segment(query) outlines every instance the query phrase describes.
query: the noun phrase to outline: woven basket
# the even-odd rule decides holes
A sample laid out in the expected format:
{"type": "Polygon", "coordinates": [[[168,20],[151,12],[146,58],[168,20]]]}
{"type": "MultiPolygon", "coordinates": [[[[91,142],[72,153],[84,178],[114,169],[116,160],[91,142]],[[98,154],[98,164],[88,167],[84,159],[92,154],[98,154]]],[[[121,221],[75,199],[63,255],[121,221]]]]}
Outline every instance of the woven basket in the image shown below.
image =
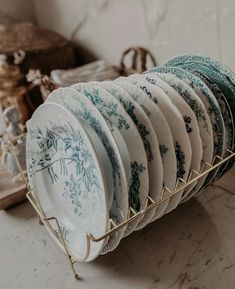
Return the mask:
{"type": "Polygon", "coordinates": [[[149,61],[150,65],[156,66],[156,62],[154,58],[150,52],[146,49],[142,47],[131,47],[126,50],[122,53],[120,64],[118,65],[111,65],[102,60],[96,61],[76,68],[65,70],[53,70],[49,76],[44,76],[38,71],[31,71],[29,75],[28,80],[36,85],[40,85],[44,100],[46,99],[49,93],[53,90],[58,87],[62,87],[69,86],[75,83],[93,81],[113,80],[121,76],[126,76],[135,73],[141,73],[147,69],[147,62],[149,61]],[[126,64],[127,60],[129,60],[130,65],[129,68],[126,64]],[[132,53],[132,56],[128,58],[132,53]]]}
{"type": "Polygon", "coordinates": [[[26,75],[30,69],[38,69],[45,74],[49,74],[54,68],[62,69],[74,67],[76,63],[75,56],[75,48],[71,43],[56,33],[42,29],[30,23],[15,23],[17,24],[4,25],[0,25],[0,57],[5,57],[5,64],[0,64],[0,105],[4,108],[11,105],[16,105],[19,107],[22,117],[22,121],[25,122],[31,115],[37,106],[39,104],[43,101],[40,93],[36,90],[31,90],[31,87],[26,80],[26,75]]]}

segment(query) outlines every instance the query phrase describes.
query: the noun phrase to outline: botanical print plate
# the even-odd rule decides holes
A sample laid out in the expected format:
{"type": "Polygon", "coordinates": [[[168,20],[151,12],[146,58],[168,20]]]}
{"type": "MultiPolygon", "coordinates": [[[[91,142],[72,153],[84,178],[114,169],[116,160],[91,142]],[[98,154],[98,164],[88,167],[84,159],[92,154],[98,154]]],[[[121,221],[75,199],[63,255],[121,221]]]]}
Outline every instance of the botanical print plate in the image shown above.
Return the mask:
{"type": "MultiPolygon", "coordinates": [[[[216,155],[223,156],[225,142],[224,137],[224,131],[225,131],[223,118],[220,110],[219,105],[214,95],[206,85],[200,78],[193,74],[187,71],[177,67],[166,66],[162,67],[157,67],[155,71],[157,72],[172,73],[189,85],[201,99],[205,107],[210,118],[213,130],[214,152],[214,158],[216,155]]],[[[218,170],[218,168],[208,175],[205,181],[204,186],[210,183],[214,178],[218,170]]]]}
{"type": "MultiPolygon", "coordinates": [[[[178,65],[185,65],[190,70],[194,72],[195,74],[200,73],[207,77],[208,80],[215,85],[217,85],[223,94],[224,97],[222,99],[226,98],[227,103],[229,104],[230,110],[232,113],[232,119],[234,124],[235,122],[235,79],[234,75],[227,67],[208,57],[201,56],[197,55],[183,55],[183,56],[170,60],[178,65]]],[[[224,171],[230,168],[234,161],[235,160],[228,161],[227,167],[224,171]]],[[[235,141],[235,135],[233,131],[233,144],[235,141]]],[[[219,103],[219,104],[221,108],[221,103],[219,103]]],[[[221,99],[218,99],[218,103],[219,101],[221,99]]]]}
{"type": "MultiPolygon", "coordinates": [[[[162,89],[172,102],[177,108],[181,114],[184,120],[187,132],[191,143],[192,153],[191,168],[199,172],[200,171],[203,152],[202,143],[199,126],[197,120],[196,115],[187,103],[175,89],[165,81],[155,74],[150,74],[142,75],[145,79],[147,81],[157,86],[162,89]]],[[[165,78],[169,77],[176,87],[179,80],[173,75],[166,74],[162,76],[165,78]]],[[[197,184],[194,183],[185,189],[184,196],[197,184]]]]}
{"type": "MultiPolygon", "coordinates": [[[[108,187],[105,176],[108,171],[103,169],[100,164],[101,160],[93,146],[90,138],[80,123],[65,109],[61,106],[56,104],[47,103],[40,106],[34,113],[28,126],[27,143],[27,169],[31,186],[33,189],[45,217],[57,217],[70,252],[78,259],[82,260],[87,249],[86,233],[90,232],[96,236],[102,236],[107,230],[109,217],[108,214],[108,187]]],[[[91,243],[89,261],[97,257],[103,248],[105,241],[91,243]]],[[[52,224],[52,229],[55,236],[59,236],[55,224],[52,224]]],[[[110,169],[111,165],[108,161],[106,169],[110,169]]]]}
{"type": "MultiPolygon", "coordinates": [[[[235,124],[235,76],[234,74],[229,68],[213,59],[212,58],[198,55],[181,55],[183,56],[175,57],[176,58],[170,60],[169,62],[174,63],[186,63],[186,62],[199,63],[203,64],[212,69],[212,74],[216,77],[210,80],[215,80],[215,81],[223,92],[227,99],[233,114],[233,120],[235,124]],[[219,81],[218,83],[216,82],[219,81]]],[[[235,138],[234,141],[235,143],[235,138]]]]}
{"type": "MultiPolygon", "coordinates": [[[[109,194],[113,196],[110,211],[110,217],[118,224],[126,220],[128,215],[128,185],[124,167],[120,153],[114,138],[111,132],[110,128],[102,115],[87,97],[72,88],[61,88],[52,92],[47,98],[47,102],[53,102],[61,104],[66,108],[78,119],[82,120],[92,127],[99,137],[104,147],[112,166],[113,195],[109,190],[109,194]]],[[[125,228],[124,228],[115,233],[109,238],[116,238],[115,242],[120,241],[124,234],[125,228]]],[[[99,237],[97,234],[95,237],[99,237]]]]}
{"type": "MultiPolygon", "coordinates": [[[[154,115],[152,112],[153,108],[151,106],[147,105],[149,100],[145,96],[142,91],[133,85],[125,81],[120,78],[118,78],[115,82],[129,94],[129,96],[141,106],[136,111],[136,116],[144,126],[144,127],[139,130],[141,136],[144,131],[144,135],[143,135],[146,139],[146,132],[148,132],[147,136],[148,138],[148,150],[147,154],[148,156],[149,178],[150,186],[149,191],[149,195],[156,201],[160,199],[162,194],[163,182],[163,168],[161,156],[159,146],[158,140],[153,126],[154,121],[153,120],[154,115]],[[145,127],[145,130],[142,129],[145,127]]],[[[155,213],[155,209],[146,214],[144,220],[139,224],[138,229],[144,227],[153,217],[155,213]]],[[[160,207],[163,209],[164,205],[160,207]]]]}
{"type": "MultiPolygon", "coordinates": [[[[172,135],[171,130],[166,118],[163,113],[158,106],[157,107],[154,103],[155,111],[154,115],[156,118],[153,125],[158,139],[163,164],[164,180],[164,186],[168,188],[172,192],[174,189],[176,184],[177,174],[177,165],[175,149],[174,141],[172,135]],[[156,112],[156,108],[159,111],[156,112]]],[[[146,78],[142,75],[135,74],[130,76],[130,78],[142,81],[146,78]]],[[[160,217],[165,211],[161,210],[157,210],[153,219],[153,221],[160,217]]],[[[169,191],[165,190],[164,197],[168,195],[169,191]]]]}
{"type": "MultiPolygon", "coordinates": [[[[177,178],[181,178],[187,180],[191,165],[192,151],[190,141],[187,133],[185,124],[183,118],[178,110],[167,96],[162,89],[144,80],[144,76],[140,76],[137,81],[131,77],[128,78],[131,82],[142,90],[150,100],[154,101],[156,107],[162,112],[166,119],[169,125],[170,130],[173,140],[175,148],[175,152],[177,164],[177,178]]],[[[175,195],[170,199],[169,204],[165,212],[167,213],[174,209],[178,204],[184,191],[183,189],[182,191],[175,195]]],[[[155,124],[157,127],[157,136],[162,130],[162,121],[156,121],[155,124]]]]}
{"type": "MultiPolygon", "coordinates": [[[[84,94],[96,107],[103,115],[110,125],[112,129],[116,126],[123,138],[127,147],[128,153],[130,157],[131,179],[129,193],[129,204],[134,210],[139,211],[144,209],[148,195],[149,187],[148,166],[147,159],[142,140],[134,123],[119,101],[109,92],[102,87],[101,83],[95,82],[88,83],[90,84],[82,83],[71,86],[84,94]]],[[[113,250],[117,245],[116,240],[112,239],[106,246],[105,251],[113,250]]],[[[119,150],[123,155],[123,148],[119,150]]]]}
{"type": "MultiPolygon", "coordinates": [[[[202,157],[202,161],[211,163],[213,159],[213,152],[214,148],[213,139],[213,132],[212,127],[209,116],[201,100],[194,91],[191,87],[171,73],[155,73],[155,75],[168,83],[173,89],[177,91],[184,100],[191,108],[194,112],[195,116],[196,116],[200,131],[200,137],[201,135],[203,153],[202,157]]],[[[205,181],[206,175],[199,180],[197,184],[189,195],[191,196],[199,190],[205,181]]]]}
{"type": "MultiPolygon", "coordinates": [[[[204,82],[209,88],[215,96],[218,102],[223,117],[225,128],[225,146],[224,153],[223,157],[226,157],[228,155],[226,149],[232,150],[233,148],[234,132],[234,126],[232,113],[229,105],[225,96],[219,87],[215,82],[210,79],[210,72],[208,75],[208,72],[203,70],[205,70],[205,66],[204,66],[199,63],[186,63],[184,64],[180,64],[179,66],[183,68],[192,72],[203,80],[204,82]]],[[[221,175],[228,165],[228,161],[226,164],[219,168],[218,173],[215,179],[216,179],[221,176],[221,175]]]]}

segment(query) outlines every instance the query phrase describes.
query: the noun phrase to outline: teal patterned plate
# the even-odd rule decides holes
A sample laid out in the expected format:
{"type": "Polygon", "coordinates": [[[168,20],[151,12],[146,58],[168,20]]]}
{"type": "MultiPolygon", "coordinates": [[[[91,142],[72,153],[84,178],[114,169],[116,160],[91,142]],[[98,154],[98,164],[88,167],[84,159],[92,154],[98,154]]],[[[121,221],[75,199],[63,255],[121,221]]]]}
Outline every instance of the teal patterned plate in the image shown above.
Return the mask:
{"type": "MultiPolygon", "coordinates": [[[[153,68],[151,72],[171,73],[178,77],[178,78],[182,80],[192,88],[202,101],[205,107],[210,118],[213,130],[214,152],[214,158],[216,155],[223,156],[225,143],[224,131],[225,131],[224,123],[222,115],[220,110],[219,105],[214,95],[206,85],[200,78],[193,74],[189,72],[178,67],[166,66],[159,67],[153,68]]],[[[215,177],[218,171],[218,168],[208,175],[203,186],[207,186],[215,177]]]]}
{"type": "MultiPolygon", "coordinates": [[[[137,99],[139,95],[137,95],[138,89],[130,84],[123,81],[120,78],[115,81],[119,86],[127,91],[130,96],[138,96],[133,98],[136,102],[142,106],[145,117],[145,120],[148,126],[145,126],[149,132],[149,142],[151,150],[151,157],[148,158],[149,178],[149,194],[156,200],[160,199],[162,193],[163,183],[163,168],[160,151],[158,140],[156,136],[155,132],[146,114],[146,110],[137,99]]],[[[137,229],[140,229],[147,225],[153,217],[155,209],[151,211],[145,215],[144,223],[143,220],[139,225],[137,229]]],[[[143,124],[143,115],[141,121],[143,124]]],[[[148,111],[148,117],[150,112],[148,111]]]]}
{"type": "MultiPolygon", "coordinates": [[[[214,144],[213,143],[213,132],[212,127],[209,116],[207,113],[205,108],[201,100],[194,91],[191,87],[181,80],[174,75],[169,73],[154,73],[159,77],[165,81],[174,89],[179,93],[182,98],[191,108],[194,112],[197,119],[200,131],[201,141],[202,139],[203,152],[202,161],[211,163],[213,159],[214,144]]],[[[189,193],[187,197],[191,196],[197,192],[202,186],[207,176],[203,176],[198,182],[197,185],[193,188],[192,192],[189,193]]]]}
{"type": "MultiPolygon", "coordinates": [[[[184,121],[182,116],[179,111],[167,96],[162,89],[152,84],[145,80],[143,75],[138,77],[134,76],[128,77],[129,81],[144,91],[147,97],[155,104],[150,104],[159,110],[154,113],[159,115],[159,111],[163,114],[168,124],[170,129],[170,133],[172,136],[174,144],[177,163],[177,177],[182,179],[187,180],[191,165],[192,156],[192,152],[191,145],[184,121]]],[[[184,192],[183,190],[171,198],[169,204],[164,213],[167,213],[173,210],[179,203],[184,192]]],[[[156,126],[156,130],[157,138],[164,130],[160,118],[157,122],[157,119],[154,124],[156,126]]],[[[164,173],[169,174],[169,170],[164,173]]]]}
{"type": "MultiPolygon", "coordinates": [[[[177,175],[177,161],[174,144],[169,125],[164,115],[158,106],[150,99],[148,90],[143,90],[135,84],[137,81],[125,78],[119,78],[118,81],[138,103],[142,106],[146,113],[149,119],[155,135],[161,152],[162,148],[167,148],[167,150],[171,155],[171,162],[172,166],[169,169],[167,176],[164,170],[164,186],[166,181],[168,177],[169,179],[168,181],[170,186],[169,190],[175,186],[177,175]],[[165,141],[167,137],[168,141],[165,141]],[[161,139],[161,143],[159,142],[161,139]]],[[[168,200],[162,203],[162,206],[157,209],[153,218],[153,220],[161,216],[166,210],[170,206],[176,205],[177,201],[176,199],[170,201],[168,200]]],[[[169,192],[165,190],[163,197],[168,196],[169,192]]],[[[182,164],[182,174],[184,171],[184,164],[182,164]]],[[[157,201],[161,199],[162,195],[156,200],[157,201]]],[[[167,169],[163,165],[163,169],[167,169]]],[[[165,154],[166,153],[166,149],[164,149],[165,154]]],[[[153,178],[155,174],[153,171],[153,178]]]]}
{"type": "MultiPolygon", "coordinates": [[[[196,116],[192,109],[176,90],[169,84],[165,81],[163,79],[167,79],[171,82],[173,86],[178,86],[178,90],[180,89],[179,85],[178,80],[174,75],[168,74],[162,75],[162,79],[155,74],[151,73],[149,74],[142,75],[145,80],[162,89],[179,111],[181,114],[184,120],[186,128],[190,141],[192,152],[191,169],[198,171],[200,171],[202,158],[203,154],[202,142],[200,134],[200,131],[196,116]]],[[[185,189],[184,196],[187,195],[196,184],[194,183],[185,189]]]]}
{"type": "MultiPolygon", "coordinates": [[[[108,190],[112,184],[108,184],[106,179],[110,174],[111,164],[98,137],[90,130],[86,128],[68,111],[58,104],[47,103],[40,106],[34,113],[28,126],[28,131],[26,144],[27,166],[29,181],[44,215],[46,218],[55,217],[58,219],[60,225],[70,252],[79,260],[84,259],[87,248],[86,233],[89,232],[97,236],[101,236],[107,231],[109,218],[108,213],[109,209],[108,204],[108,190]],[[102,168],[101,163],[105,161],[106,166],[102,168]],[[91,143],[95,141],[96,149],[91,143]],[[103,154],[102,159],[99,154],[103,154]]],[[[96,258],[101,251],[105,243],[104,240],[96,243],[92,241],[89,256],[86,261],[90,261],[96,258]]],[[[51,233],[61,241],[55,224],[52,223],[51,233]]]]}
{"type": "MultiPolygon", "coordinates": [[[[205,66],[204,66],[199,63],[184,63],[186,64],[182,64],[178,65],[182,68],[183,68],[192,72],[203,80],[204,82],[209,88],[215,96],[219,104],[223,117],[225,128],[225,150],[223,156],[224,157],[228,156],[227,149],[231,150],[233,149],[234,133],[234,129],[233,116],[229,105],[226,98],[221,90],[216,83],[211,80],[209,75],[205,72],[204,73],[205,66]]],[[[215,179],[219,178],[223,173],[227,167],[229,162],[228,162],[220,168],[217,175],[215,179]]]]}
{"type": "MultiPolygon", "coordinates": [[[[61,104],[71,112],[77,119],[82,120],[90,126],[96,133],[99,137],[104,147],[112,166],[111,173],[111,177],[113,184],[113,190],[109,189],[109,194],[113,195],[110,211],[110,217],[118,224],[126,220],[128,215],[128,185],[125,170],[120,151],[119,150],[110,128],[102,115],[87,97],[72,88],[61,88],[54,91],[48,96],[47,101],[61,104]]],[[[115,233],[109,238],[115,239],[115,242],[120,241],[124,234],[126,228],[124,228],[115,233]]],[[[95,237],[99,237],[97,234],[95,237]]]]}
{"type": "MultiPolygon", "coordinates": [[[[197,75],[205,81],[210,88],[217,86],[217,89],[213,92],[218,100],[220,107],[223,113],[224,119],[227,125],[227,130],[230,130],[229,126],[231,127],[231,123],[229,124],[229,119],[232,123],[233,127],[233,132],[230,131],[230,136],[229,138],[233,137],[232,149],[234,149],[235,137],[234,129],[235,117],[235,79],[234,75],[227,67],[212,59],[211,58],[197,55],[184,55],[170,60],[175,65],[183,66],[197,75]],[[218,89],[219,87],[220,93],[219,93],[218,89]],[[226,106],[226,111],[224,110],[226,106]],[[230,115],[228,118],[228,114],[230,115]]],[[[225,171],[230,168],[234,161],[233,159],[226,164],[226,168],[222,167],[222,170],[225,171]]],[[[231,146],[228,139],[228,145],[231,150],[231,146]]]]}
{"type": "MultiPolygon", "coordinates": [[[[130,157],[131,179],[129,193],[129,204],[134,210],[139,211],[144,209],[146,203],[149,190],[149,185],[148,166],[147,159],[142,140],[133,122],[119,101],[109,92],[103,88],[99,82],[93,82],[89,83],[79,83],[72,86],[74,88],[85,95],[96,107],[103,115],[110,125],[113,133],[114,127],[117,127],[125,142],[130,157]]],[[[118,245],[113,238],[112,242],[108,242],[105,251],[111,251],[118,245]]],[[[120,139],[117,135],[114,140],[118,140],[120,139]]],[[[124,153],[123,149],[119,149],[122,154],[124,153]]],[[[133,222],[131,225],[132,230],[134,230],[133,222]]],[[[130,228],[127,228],[127,232],[130,233],[130,228]]]]}

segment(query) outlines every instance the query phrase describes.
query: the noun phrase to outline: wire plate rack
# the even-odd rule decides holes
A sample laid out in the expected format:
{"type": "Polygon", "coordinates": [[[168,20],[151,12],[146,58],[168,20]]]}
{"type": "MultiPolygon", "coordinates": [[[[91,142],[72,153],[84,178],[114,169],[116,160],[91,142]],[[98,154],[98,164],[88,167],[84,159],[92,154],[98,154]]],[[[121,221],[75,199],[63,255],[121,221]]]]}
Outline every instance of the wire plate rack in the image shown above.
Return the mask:
{"type": "Polygon", "coordinates": [[[52,216],[48,218],[44,215],[43,211],[38,202],[33,191],[28,182],[27,172],[22,170],[22,169],[15,153],[15,147],[17,140],[21,139],[26,138],[27,133],[25,133],[10,140],[10,148],[12,152],[15,157],[16,163],[23,179],[27,187],[28,191],[26,196],[30,202],[37,213],[39,217],[40,222],[45,225],[46,228],[53,239],[57,244],[64,252],[67,256],[70,265],[74,276],[77,280],[81,279],[75,268],[74,264],[79,261],[80,262],[86,261],[89,255],[91,242],[98,242],[102,240],[108,240],[111,235],[121,229],[125,227],[132,222],[138,220],[140,223],[146,213],[154,209],[156,209],[163,203],[184,189],[197,181],[202,177],[206,175],[212,171],[218,168],[223,164],[235,157],[235,152],[231,150],[227,150],[226,157],[215,156],[214,160],[210,163],[206,162],[202,163],[200,171],[192,170],[189,175],[188,180],[186,181],[180,178],[177,179],[176,185],[173,191],[169,190],[166,186],[162,190],[162,198],[158,201],[154,201],[151,197],[147,197],[145,208],[137,213],[131,206],[129,209],[128,219],[120,224],[116,224],[114,220],[110,219],[109,222],[109,231],[102,236],[95,236],[88,232],[86,237],[87,243],[87,249],[84,258],[79,260],[72,256],[66,243],[64,235],[59,222],[56,217],[52,216]],[[58,235],[56,236],[51,224],[53,221],[58,229],[58,235]],[[166,191],[168,192],[168,195],[164,197],[163,196],[166,191]]]}

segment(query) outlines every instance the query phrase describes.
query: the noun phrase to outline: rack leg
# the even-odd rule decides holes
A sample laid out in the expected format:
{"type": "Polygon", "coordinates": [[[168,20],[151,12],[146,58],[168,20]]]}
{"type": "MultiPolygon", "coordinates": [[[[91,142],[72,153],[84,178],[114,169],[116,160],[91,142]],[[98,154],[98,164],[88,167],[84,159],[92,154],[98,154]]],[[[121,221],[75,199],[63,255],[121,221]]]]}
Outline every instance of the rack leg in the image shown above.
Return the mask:
{"type": "Polygon", "coordinates": [[[81,279],[75,269],[74,264],[77,262],[73,260],[72,259],[72,258],[69,252],[67,245],[65,241],[64,236],[58,221],[57,218],[53,217],[46,219],[44,219],[44,221],[48,221],[53,220],[55,221],[61,238],[62,242],[64,248],[70,264],[74,277],[77,280],[81,280],[81,279]]]}

